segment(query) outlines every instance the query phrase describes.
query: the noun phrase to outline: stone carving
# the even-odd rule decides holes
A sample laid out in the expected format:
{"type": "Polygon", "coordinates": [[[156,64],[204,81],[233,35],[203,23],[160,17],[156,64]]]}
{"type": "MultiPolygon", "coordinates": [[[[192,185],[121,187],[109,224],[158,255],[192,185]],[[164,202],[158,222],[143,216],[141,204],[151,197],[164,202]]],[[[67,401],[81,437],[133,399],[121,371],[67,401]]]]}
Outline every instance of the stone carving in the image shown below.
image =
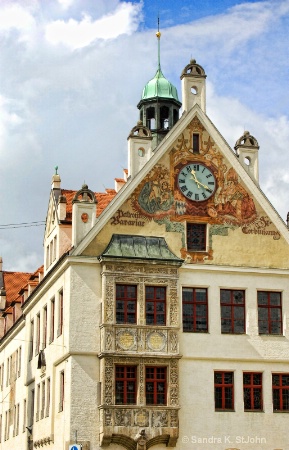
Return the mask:
{"type": "Polygon", "coordinates": [[[178,410],[171,410],[170,413],[170,426],[173,427],[178,427],[179,423],[178,418],[178,410]]]}
{"type": "Polygon", "coordinates": [[[113,348],[113,330],[109,328],[105,330],[105,350],[111,351],[113,348]]]}
{"type": "Polygon", "coordinates": [[[135,425],[142,427],[148,427],[149,425],[149,412],[146,410],[141,409],[140,411],[136,411],[134,417],[134,421],[135,425]]]}
{"type": "Polygon", "coordinates": [[[114,280],[110,278],[107,277],[105,285],[105,295],[104,308],[105,313],[104,315],[106,324],[107,323],[113,323],[113,319],[114,313],[113,315],[114,295],[114,280]]]}
{"type": "Polygon", "coordinates": [[[132,330],[126,329],[120,329],[116,331],[116,348],[118,349],[120,348],[124,350],[137,350],[136,329],[130,329],[132,330]]]}
{"type": "Polygon", "coordinates": [[[152,414],[152,426],[155,427],[167,427],[168,425],[168,415],[167,411],[153,411],[152,414]]]}
{"type": "Polygon", "coordinates": [[[137,445],[136,450],[146,450],[147,446],[147,438],[145,434],[145,430],[141,430],[141,432],[136,436],[135,440],[137,443],[137,445]]]}
{"type": "Polygon", "coordinates": [[[144,370],[145,370],[143,361],[140,361],[139,368],[139,401],[140,405],[143,405],[144,403],[144,370]]]}
{"type": "Polygon", "coordinates": [[[160,331],[155,331],[155,330],[148,333],[146,338],[147,348],[152,351],[163,351],[166,345],[167,341],[167,339],[164,333],[160,331]]]}
{"type": "Polygon", "coordinates": [[[108,409],[107,408],[104,412],[105,427],[106,426],[112,426],[112,410],[108,409]]]}
{"type": "Polygon", "coordinates": [[[115,411],[115,415],[114,424],[117,426],[132,426],[131,411],[132,410],[122,409],[116,409],[115,411]]]}
{"type": "Polygon", "coordinates": [[[104,385],[104,404],[109,405],[113,404],[113,385],[114,373],[113,368],[114,370],[113,363],[113,359],[111,358],[106,358],[105,361],[105,372],[104,376],[105,380],[104,385]]]}
{"type": "Polygon", "coordinates": [[[174,331],[170,331],[169,334],[169,342],[170,352],[175,353],[179,352],[178,351],[178,334],[174,331]]]}

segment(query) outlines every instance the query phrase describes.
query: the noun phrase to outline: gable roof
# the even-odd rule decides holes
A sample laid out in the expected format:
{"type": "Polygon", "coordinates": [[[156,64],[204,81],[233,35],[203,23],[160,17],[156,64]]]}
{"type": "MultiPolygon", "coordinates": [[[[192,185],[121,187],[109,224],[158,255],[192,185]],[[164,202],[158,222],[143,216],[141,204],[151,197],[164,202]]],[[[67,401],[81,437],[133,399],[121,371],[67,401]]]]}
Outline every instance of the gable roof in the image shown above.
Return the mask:
{"type": "Polygon", "coordinates": [[[243,167],[235,153],[209,118],[203,111],[197,103],[187,112],[185,112],[176,124],[165,137],[154,151],[152,156],[135,177],[129,179],[120,192],[111,201],[107,208],[99,215],[99,219],[94,226],[78,245],[72,250],[72,254],[77,255],[81,253],[91,241],[101,230],[105,224],[116,212],[120,207],[132,194],[142,180],[152,169],[173,145],[177,139],[190,123],[193,119],[196,116],[215,142],[217,146],[221,149],[223,154],[231,165],[236,171],[242,180],[273,223],[280,232],[289,245],[289,235],[288,230],[283,220],[257,184],[253,180],[243,167]]]}

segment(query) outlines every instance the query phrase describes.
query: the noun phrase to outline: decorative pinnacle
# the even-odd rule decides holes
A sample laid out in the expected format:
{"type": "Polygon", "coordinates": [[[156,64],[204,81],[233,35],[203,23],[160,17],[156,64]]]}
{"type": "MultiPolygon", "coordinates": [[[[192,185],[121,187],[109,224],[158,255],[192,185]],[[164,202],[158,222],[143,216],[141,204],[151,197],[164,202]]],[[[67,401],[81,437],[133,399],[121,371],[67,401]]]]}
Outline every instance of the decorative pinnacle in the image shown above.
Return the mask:
{"type": "Polygon", "coordinates": [[[160,59],[160,42],[161,32],[159,30],[159,15],[158,17],[158,31],[156,32],[156,36],[158,40],[158,69],[161,70],[160,59]]]}
{"type": "Polygon", "coordinates": [[[58,166],[55,166],[55,175],[58,175],[57,170],[58,172],[58,166]]]}

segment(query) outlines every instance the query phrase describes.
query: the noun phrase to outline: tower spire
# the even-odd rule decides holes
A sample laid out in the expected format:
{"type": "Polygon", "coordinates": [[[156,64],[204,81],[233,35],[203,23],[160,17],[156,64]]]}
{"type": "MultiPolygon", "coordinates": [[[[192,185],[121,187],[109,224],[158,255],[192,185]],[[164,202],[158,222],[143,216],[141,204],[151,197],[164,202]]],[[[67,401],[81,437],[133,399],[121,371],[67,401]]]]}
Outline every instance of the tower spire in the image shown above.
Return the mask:
{"type": "Polygon", "coordinates": [[[160,42],[161,32],[159,30],[159,15],[158,17],[158,32],[157,30],[156,36],[158,40],[158,70],[161,70],[160,59],[160,42]]]}

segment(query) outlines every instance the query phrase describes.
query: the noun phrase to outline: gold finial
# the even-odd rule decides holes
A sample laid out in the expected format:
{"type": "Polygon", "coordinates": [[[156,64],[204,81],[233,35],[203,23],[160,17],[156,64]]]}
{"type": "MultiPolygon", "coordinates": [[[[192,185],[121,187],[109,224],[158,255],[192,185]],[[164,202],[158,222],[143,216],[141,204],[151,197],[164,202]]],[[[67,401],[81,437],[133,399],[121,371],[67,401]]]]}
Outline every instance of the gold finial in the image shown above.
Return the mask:
{"type": "Polygon", "coordinates": [[[161,36],[161,32],[159,31],[156,32],[156,37],[159,39],[161,36]]]}

